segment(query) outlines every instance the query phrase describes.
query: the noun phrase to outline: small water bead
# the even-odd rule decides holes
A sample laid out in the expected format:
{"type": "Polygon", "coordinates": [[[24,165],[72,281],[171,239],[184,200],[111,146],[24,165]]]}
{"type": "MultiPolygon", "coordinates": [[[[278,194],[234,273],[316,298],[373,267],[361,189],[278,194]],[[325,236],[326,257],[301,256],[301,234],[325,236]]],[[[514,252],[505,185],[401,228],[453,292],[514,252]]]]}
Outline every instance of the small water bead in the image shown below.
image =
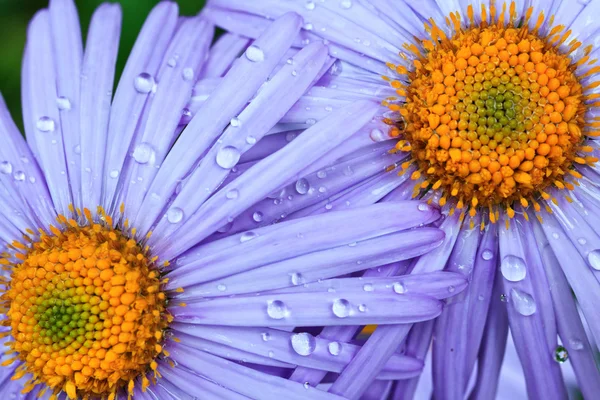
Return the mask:
{"type": "Polygon", "coordinates": [[[560,237],[559,233],[555,232],[554,233],[553,231],[552,236],[554,239],[559,239],[560,237]]]}
{"type": "Polygon", "coordinates": [[[285,303],[279,300],[272,300],[267,303],[267,313],[270,318],[278,320],[286,317],[289,315],[289,311],[285,303]]]}
{"type": "Polygon", "coordinates": [[[308,10],[314,10],[316,6],[315,2],[311,0],[307,0],[305,4],[305,8],[308,10]]]}
{"type": "Polygon", "coordinates": [[[36,125],[37,129],[43,132],[51,132],[55,130],[55,121],[51,118],[46,116],[42,116],[37,120],[36,125]]]}
{"type": "Polygon", "coordinates": [[[363,285],[363,290],[366,292],[370,292],[374,291],[374,286],[372,284],[368,283],[368,284],[363,285]]]}
{"type": "Polygon", "coordinates": [[[154,163],[155,153],[153,147],[148,143],[141,143],[135,147],[134,151],[132,156],[137,163],[142,164],[146,164],[150,162],[154,163]]]}
{"type": "Polygon", "coordinates": [[[317,123],[316,119],[311,118],[306,120],[306,124],[310,126],[311,126],[317,123]]]}
{"type": "Polygon", "coordinates": [[[239,197],[239,192],[237,189],[233,189],[226,192],[226,198],[231,200],[236,199],[239,197]]]}
{"type": "Polygon", "coordinates": [[[378,129],[372,129],[370,133],[370,137],[373,141],[378,142],[380,142],[389,139],[388,135],[383,132],[382,130],[378,129]]]}
{"type": "Polygon", "coordinates": [[[172,68],[176,67],[177,65],[177,59],[174,57],[170,57],[167,62],[167,65],[172,68]]]}
{"type": "Polygon", "coordinates": [[[348,300],[344,299],[337,299],[333,301],[332,310],[334,314],[334,315],[340,318],[345,318],[351,315],[352,308],[348,300]]]}
{"type": "Polygon", "coordinates": [[[307,193],[310,187],[310,185],[307,179],[303,178],[301,178],[296,182],[295,187],[296,191],[300,194],[303,195],[307,193]]]}
{"type": "Polygon", "coordinates": [[[262,332],[264,333],[261,333],[261,337],[263,341],[267,342],[267,341],[271,340],[271,336],[270,333],[266,332],[262,332]]]}
{"type": "Polygon", "coordinates": [[[407,290],[404,284],[400,282],[395,282],[393,285],[393,289],[395,293],[402,294],[406,293],[407,290]]]}
{"type": "Polygon", "coordinates": [[[226,285],[222,284],[218,284],[217,286],[217,290],[221,292],[225,292],[227,289],[226,285]]]}
{"type": "Polygon", "coordinates": [[[589,264],[592,268],[596,270],[600,270],[600,249],[596,249],[588,253],[587,258],[589,264]]]}
{"type": "Polygon", "coordinates": [[[80,155],[81,153],[81,147],[80,145],[76,145],[75,147],[74,145],[73,152],[76,154],[80,155]]]}
{"type": "Polygon", "coordinates": [[[184,216],[184,212],[181,208],[177,207],[171,207],[167,212],[167,219],[169,223],[176,224],[182,221],[182,220],[184,216]]]}
{"type": "Polygon", "coordinates": [[[417,207],[419,211],[429,211],[430,209],[430,207],[425,203],[420,203],[417,207]]]}
{"type": "Polygon", "coordinates": [[[582,350],[584,347],[584,345],[582,341],[577,339],[570,339],[569,342],[570,348],[574,350],[582,350]]]}
{"type": "Polygon", "coordinates": [[[567,361],[569,356],[566,348],[560,345],[558,346],[557,346],[554,352],[554,360],[559,363],[563,363],[567,361]]]}
{"type": "Polygon", "coordinates": [[[257,143],[257,139],[253,136],[250,135],[246,137],[246,143],[250,145],[253,145],[257,143]]]}
{"type": "Polygon", "coordinates": [[[63,96],[59,96],[61,97],[57,97],[56,103],[57,101],[57,106],[59,109],[60,110],[65,110],[63,111],[70,110],[71,108],[71,103],[70,101],[67,97],[63,96]]]}
{"type": "Polygon", "coordinates": [[[361,312],[366,312],[367,308],[365,304],[361,304],[358,306],[358,310],[361,312]]]}
{"type": "Polygon", "coordinates": [[[230,120],[230,125],[233,127],[240,127],[241,125],[241,120],[239,118],[235,117],[230,120]]]}
{"type": "Polygon", "coordinates": [[[526,276],[527,270],[526,265],[523,259],[519,257],[512,255],[508,255],[504,257],[501,263],[501,272],[504,278],[509,281],[514,282],[522,281],[526,276]]]}
{"type": "Polygon", "coordinates": [[[186,81],[190,81],[194,79],[194,71],[192,68],[188,67],[187,67],[182,70],[182,78],[186,81]]]}
{"type": "Polygon", "coordinates": [[[262,212],[258,211],[253,213],[252,218],[255,222],[262,222],[264,217],[264,214],[262,212]]]}
{"type": "Polygon", "coordinates": [[[483,260],[487,261],[491,260],[494,256],[494,254],[491,250],[487,249],[486,249],[482,252],[481,256],[483,260]]]}
{"type": "Polygon", "coordinates": [[[531,295],[525,292],[515,288],[511,289],[511,301],[516,311],[520,314],[524,316],[530,316],[536,312],[537,308],[535,301],[531,295]]]}
{"type": "Polygon", "coordinates": [[[238,162],[241,156],[240,151],[236,148],[232,146],[225,146],[220,149],[217,153],[216,158],[216,163],[221,167],[225,169],[230,169],[234,167],[238,162]]]}
{"type": "Polygon", "coordinates": [[[268,354],[269,357],[272,358],[274,357],[274,353],[273,351],[269,351],[268,354]]]}
{"type": "Polygon", "coordinates": [[[24,175],[26,174],[22,171],[16,171],[13,176],[16,181],[24,181],[26,176],[24,175]]]}
{"type": "Polygon", "coordinates": [[[343,9],[350,9],[352,6],[352,1],[350,0],[344,0],[340,1],[340,7],[343,9]]]}
{"type": "Polygon", "coordinates": [[[327,189],[325,188],[327,187],[322,186],[321,187],[320,186],[318,190],[319,192],[320,193],[325,193],[327,189]]]}
{"type": "Polygon", "coordinates": [[[315,336],[305,332],[301,332],[303,333],[298,333],[291,336],[291,343],[292,347],[296,353],[302,356],[309,356],[315,351],[317,342],[315,336]]]}
{"type": "Polygon", "coordinates": [[[333,207],[334,206],[330,203],[328,203],[325,205],[325,209],[327,210],[331,210],[333,207]]]}
{"type": "Polygon", "coordinates": [[[317,172],[317,177],[321,179],[323,179],[327,177],[327,175],[326,171],[322,170],[321,170],[317,172]]]}
{"type": "Polygon", "coordinates": [[[110,171],[109,176],[114,179],[118,177],[119,175],[119,170],[115,169],[110,171]]]}
{"type": "Polygon", "coordinates": [[[134,87],[138,93],[146,94],[152,91],[155,85],[155,81],[152,75],[148,73],[144,72],[138,75],[134,80],[134,87]]]}
{"type": "Polygon", "coordinates": [[[286,141],[289,142],[293,141],[297,136],[297,133],[293,132],[290,132],[286,133],[286,141]]]}
{"type": "Polygon", "coordinates": [[[243,243],[249,241],[258,237],[258,236],[259,235],[252,231],[246,231],[248,232],[244,232],[240,237],[240,242],[243,243]]]}
{"type": "Polygon", "coordinates": [[[328,345],[328,350],[331,355],[337,356],[340,354],[341,350],[341,344],[338,342],[330,342],[328,345]]]}
{"type": "Polygon", "coordinates": [[[302,274],[294,272],[290,275],[291,279],[291,283],[295,286],[303,284],[305,281],[305,280],[302,274]]]}
{"type": "Polygon", "coordinates": [[[0,172],[4,174],[11,174],[13,170],[12,164],[11,163],[7,161],[4,161],[0,163],[0,172]]]}
{"type": "Polygon", "coordinates": [[[310,387],[310,386],[309,382],[304,382],[303,386],[307,391],[310,387]]]}
{"type": "Polygon", "coordinates": [[[588,242],[587,241],[585,238],[581,238],[577,239],[578,243],[583,246],[584,245],[588,242]]]}
{"type": "Polygon", "coordinates": [[[456,289],[455,287],[451,285],[451,286],[448,287],[448,291],[451,293],[454,293],[456,289]]]}
{"type": "Polygon", "coordinates": [[[245,53],[246,58],[251,61],[254,62],[260,62],[264,61],[265,57],[265,55],[262,49],[255,45],[250,45],[247,49],[245,53]]]}
{"type": "Polygon", "coordinates": [[[313,30],[313,24],[311,23],[307,23],[304,25],[304,29],[308,31],[313,30]]]}

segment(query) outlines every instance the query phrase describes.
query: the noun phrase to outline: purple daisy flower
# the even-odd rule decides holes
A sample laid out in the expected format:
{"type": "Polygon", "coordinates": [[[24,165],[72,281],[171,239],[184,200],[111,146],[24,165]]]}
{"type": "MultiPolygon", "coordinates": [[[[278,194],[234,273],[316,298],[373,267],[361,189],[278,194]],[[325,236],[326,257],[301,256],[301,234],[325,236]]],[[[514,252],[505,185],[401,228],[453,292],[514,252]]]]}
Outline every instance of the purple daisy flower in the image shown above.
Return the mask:
{"type": "MultiPolygon", "coordinates": [[[[49,8],[39,11],[30,23],[23,65],[23,102],[26,143],[0,100],[0,176],[1,312],[0,342],[7,347],[0,355],[0,392],[3,398],[40,398],[239,399],[341,399],[317,383],[331,384],[349,364],[355,369],[363,341],[355,336],[366,325],[412,324],[440,316],[444,300],[466,288],[466,278],[452,271],[414,274],[400,282],[393,276],[406,267],[408,261],[441,245],[445,232],[429,225],[440,217],[439,210],[420,201],[400,201],[367,205],[319,216],[316,211],[275,225],[255,225],[269,216],[247,208],[267,197],[273,203],[292,184],[297,192],[315,198],[303,176],[318,169],[373,118],[379,106],[371,101],[353,101],[332,112],[288,144],[290,123],[280,121],[333,64],[323,43],[310,44],[300,51],[291,48],[303,22],[299,15],[285,12],[254,40],[227,33],[211,46],[215,26],[204,16],[179,18],[176,3],[160,2],[149,16],[137,40],[114,95],[112,91],[122,12],[117,5],[102,4],[93,15],[84,51],[76,8],[71,0],[51,0],[49,8]],[[245,219],[253,224],[247,229],[235,224],[245,219]],[[393,265],[375,270],[382,259],[393,265]]],[[[383,382],[414,377],[421,373],[422,361],[410,355],[390,353],[373,377],[383,382]]],[[[374,160],[373,170],[384,168],[371,149],[349,159],[339,178],[348,176],[351,166],[366,158],[374,160]]]]}
{"type": "MultiPolygon", "coordinates": [[[[412,398],[418,379],[372,383],[375,376],[395,350],[422,359],[432,347],[433,393],[437,399],[492,398],[496,392],[509,327],[522,364],[529,398],[566,399],[567,390],[561,374],[561,364],[570,361],[585,399],[595,397],[600,389],[600,375],[594,355],[600,342],[600,319],[595,307],[600,299],[600,258],[598,150],[598,75],[596,34],[600,27],[594,20],[600,1],[523,1],[384,1],[269,1],[211,0],[204,14],[221,27],[252,38],[261,33],[270,19],[293,10],[304,17],[303,29],[294,46],[302,47],[324,42],[337,62],[282,119],[291,128],[316,122],[357,99],[381,102],[377,116],[350,139],[321,161],[321,167],[303,178],[309,187],[327,189],[323,196],[305,196],[275,207],[266,200],[248,209],[263,214],[263,223],[270,223],[282,213],[295,217],[417,197],[442,206],[444,218],[435,224],[447,234],[442,246],[393,272],[410,274],[445,270],[461,274],[470,281],[469,289],[449,300],[439,319],[419,324],[380,326],[332,386],[331,392],[351,398],[412,398]]],[[[239,231],[253,226],[247,217],[233,221],[239,231]]]]}

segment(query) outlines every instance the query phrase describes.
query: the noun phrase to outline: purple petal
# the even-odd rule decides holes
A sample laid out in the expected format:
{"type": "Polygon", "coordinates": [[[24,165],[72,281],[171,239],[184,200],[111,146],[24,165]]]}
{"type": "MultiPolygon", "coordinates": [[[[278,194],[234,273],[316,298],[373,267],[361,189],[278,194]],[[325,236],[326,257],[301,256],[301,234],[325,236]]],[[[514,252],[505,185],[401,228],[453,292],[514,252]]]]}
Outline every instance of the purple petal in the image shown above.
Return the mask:
{"type": "MultiPolygon", "coordinates": [[[[81,85],[80,123],[81,157],[81,184],[73,187],[81,189],[80,197],[83,206],[91,209],[101,204],[102,188],[102,181],[106,144],[115,68],[120,36],[121,22],[121,7],[117,5],[104,4],[95,11],[90,24],[82,68],[81,85]]],[[[67,148],[66,154],[72,154],[74,148],[67,148]]]]}
{"type": "Polygon", "coordinates": [[[424,321],[435,317],[441,312],[441,303],[433,298],[418,294],[399,295],[393,292],[364,292],[359,293],[343,289],[336,292],[312,292],[309,298],[303,293],[260,294],[251,296],[223,297],[188,304],[184,306],[175,305],[169,309],[174,317],[183,322],[207,325],[245,326],[320,326],[343,325],[394,324],[424,321]]]}
{"type": "Polygon", "coordinates": [[[207,61],[203,68],[200,76],[202,79],[222,77],[228,71],[232,64],[248,46],[250,39],[231,33],[226,33],[221,36],[211,48],[208,60],[207,61]]]}

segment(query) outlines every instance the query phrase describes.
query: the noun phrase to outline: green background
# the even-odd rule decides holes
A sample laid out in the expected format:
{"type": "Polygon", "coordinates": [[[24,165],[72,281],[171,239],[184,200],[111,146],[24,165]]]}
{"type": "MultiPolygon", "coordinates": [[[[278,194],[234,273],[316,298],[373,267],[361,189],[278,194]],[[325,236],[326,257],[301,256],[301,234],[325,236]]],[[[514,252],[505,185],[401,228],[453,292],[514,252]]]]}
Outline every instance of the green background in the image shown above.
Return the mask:
{"type": "MultiPolygon", "coordinates": [[[[20,98],[21,63],[28,22],[37,10],[47,7],[49,0],[0,0],[0,90],[17,124],[22,128],[22,118],[20,98]]],[[[138,33],[148,13],[160,1],[156,0],[120,0],[115,2],[121,5],[123,13],[123,19],[119,55],[117,65],[117,75],[115,81],[117,81],[138,33]]],[[[75,0],[79,12],[82,30],[85,39],[86,34],[92,14],[95,8],[105,1],[97,0],[75,0]]],[[[206,0],[177,0],[182,15],[194,15],[201,9],[206,0]]]]}

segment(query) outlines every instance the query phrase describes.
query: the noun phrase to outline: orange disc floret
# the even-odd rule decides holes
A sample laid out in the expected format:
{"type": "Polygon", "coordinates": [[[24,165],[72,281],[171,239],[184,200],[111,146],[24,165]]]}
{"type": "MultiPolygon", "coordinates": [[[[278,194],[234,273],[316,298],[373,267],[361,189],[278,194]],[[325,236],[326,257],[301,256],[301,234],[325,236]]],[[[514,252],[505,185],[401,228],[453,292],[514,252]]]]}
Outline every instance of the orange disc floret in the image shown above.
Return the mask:
{"type": "Polygon", "coordinates": [[[171,318],[166,312],[166,296],[161,292],[160,276],[151,258],[143,248],[120,230],[112,227],[110,223],[95,223],[87,210],[88,222],[83,226],[64,222],[67,218],[59,217],[63,229],[51,227],[51,234],[43,233],[27,246],[13,244],[19,263],[3,259],[3,264],[12,266],[11,279],[0,299],[8,317],[2,323],[10,328],[14,339],[11,346],[25,366],[20,374],[29,373],[33,375],[31,387],[38,383],[46,384],[55,394],[64,390],[70,398],[113,398],[118,390],[129,390],[137,377],[143,376],[156,365],[155,360],[161,351],[160,340],[171,318]]]}
{"type": "MultiPolygon", "coordinates": [[[[457,30],[452,37],[438,37],[441,30],[433,23],[427,29],[435,40],[422,41],[428,52],[417,55],[413,69],[407,73],[406,94],[400,110],[405,128],[400,136],[404,147],[409,148],[423,179],[443,191],[443,198],[455,197],[459,203],[488,208],[502,205],[508,207],[517,202],[523,205],[552,185],[563,189],[566,172],[572,170],[574,161],[594,162],[578,156],[584,141],[585,115],[584,90],[575,73],[577,66],[557,45],[566,42],[561,27],[554,28],[549,36],[541,36],[538,30],[544,18],[537,18],[538,26],[531,28],[528,20],[521,22],[512,14],[507,22],[503,14],[491,22],[482,14],[483,25],[477,27],[471,17],[471,28],[457,30]]],[[[577,41],[567,41],[574,48],[580,45],[577,41]]]]}

